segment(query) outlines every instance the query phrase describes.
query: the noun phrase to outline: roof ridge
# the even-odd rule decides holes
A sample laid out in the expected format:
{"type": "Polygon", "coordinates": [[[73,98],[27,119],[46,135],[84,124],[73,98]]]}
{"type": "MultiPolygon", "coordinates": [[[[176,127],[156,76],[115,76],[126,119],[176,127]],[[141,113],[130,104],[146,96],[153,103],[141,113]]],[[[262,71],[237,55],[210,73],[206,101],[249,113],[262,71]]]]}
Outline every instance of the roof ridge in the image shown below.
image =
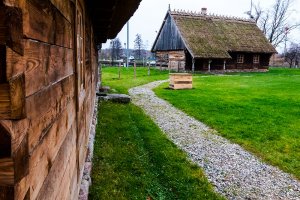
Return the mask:
{"type": "Polygon", "coordinates": [[[171,15],[188,16],[192,17],[205,18],[217,19],[224,20],[232,20],[238,22],[242,22],[255,23],[255,20],[251,19],[244,18],[240,17],[224,15],[215,14],[215,13],[204,14],[200,12],[192,11],[178,10],[180,9],[176,10],[174,9],[173,11],[169,11],[171,15]]]}

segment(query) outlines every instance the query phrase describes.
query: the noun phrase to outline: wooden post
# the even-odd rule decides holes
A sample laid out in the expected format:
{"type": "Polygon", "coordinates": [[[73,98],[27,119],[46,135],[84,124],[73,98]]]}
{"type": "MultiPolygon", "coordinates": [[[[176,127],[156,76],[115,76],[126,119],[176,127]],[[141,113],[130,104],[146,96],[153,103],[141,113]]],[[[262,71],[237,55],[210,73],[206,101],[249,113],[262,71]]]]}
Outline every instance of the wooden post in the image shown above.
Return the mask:
{"type": "Polygon", "coordinates": [[[120,75],[121,71],[120,73],[121,69],[121,63],[119,62],[118,72],[119,78],[118,76],[119,80],[121,77],[121,73],[120,75]]]}
{"type": "Polygon", "coordinates": [[[192,62],[192,71],[194,74],[195,68],[195,59],[193,57],[192,62]]]}
{"type": "Polygon", "coordinates": [[[148,76],[150,76],[150,63],[148,66],[148,76]]]}
{"type": "Polygon", "coordinates": [[[210,72],[211,64],[212,60],[209,60],[208,65],[208,72],[210,72]]]}
{"type": "Polygon", "coordinates": [[[134,62],[134,79],[136,79],[136,62],[134,62]]]}
{"type": "Polygon", "coordinates": [[[102,64],[103,63],[99,62],[99,75],[100,85],[100,89],[102,86],[102,64]]]}
{"type": "Polygon", "coordinates": [[[224,60],[223,67],[224,72],[226,69],[226,60],[224,60]]]}
{"type": "Polygon", "coordinates": [[[160,71],[162,71],[162,63],[160,61],[160,71]]]}

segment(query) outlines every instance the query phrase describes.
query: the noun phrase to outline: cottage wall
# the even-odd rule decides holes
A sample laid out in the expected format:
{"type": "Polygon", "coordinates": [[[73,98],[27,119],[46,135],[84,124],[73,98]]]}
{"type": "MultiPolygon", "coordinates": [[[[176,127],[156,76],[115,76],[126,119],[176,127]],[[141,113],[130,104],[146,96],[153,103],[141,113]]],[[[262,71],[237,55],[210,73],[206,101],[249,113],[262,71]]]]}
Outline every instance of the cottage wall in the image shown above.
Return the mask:
{"type": "MultiPolygon", "coordinates": [[[[95,90],[97,79],[96,48],[94,44],[93,30],[85,9],[84,1],[62,0],[1,0],[0,5],[0,105],[0,139],[9,137],[11,152],[0,154],[0,199],[76,199],[79,192],[79,185],[83,171],[83,166],[85,159],[92,115],[94,110],[95,90]],[[83,47],[78,49],[77,29],[79,28],[77,17],[78,5],[82,6],[83,24],[83,47]],[[78,63],[78,56],[81,52],[83,56],[82,68],[78,63]],[[2,175],[9,173],[13,181],[7,181],[2,175]],[[12,172],[6,172],[5,164],[11,166],[12,172]],[[83,81],[85,87],[80,87],[83,81]]],[[[3,147],[5,152],[8,149],[3,147]]]]}
{"type": "Polygon", "coordinates": [[[171,70],[176,71],[184,71],[185,69],[186,64],[185,60],[185,55],[184,51],[158,51],[157,53],[156,51],[156,56],[157,64],[162,66],[167,67],[171,70]]]}
{"type": "Polygon", "coordinates": [[[241,52],[239,53],[230,53],[232,59],[196,59],[195,62],[195,70],[198,71],[204,71],[208,70],[209,60],[211,60],[210,67],[211,70],[223,70],[224,65],[224,61],[226,61],[225,69],[241,69],[239,70],[245,69],[263,69],[269,66],[269,61],[271,54],[263,54],[245,53],[241,52]],[[240,54],[244,55],[244,63],[237,63],[237,55],[240,54]],[[259,55],[259,63],[253,63],[253,56],[255,55],[259,55]]]}

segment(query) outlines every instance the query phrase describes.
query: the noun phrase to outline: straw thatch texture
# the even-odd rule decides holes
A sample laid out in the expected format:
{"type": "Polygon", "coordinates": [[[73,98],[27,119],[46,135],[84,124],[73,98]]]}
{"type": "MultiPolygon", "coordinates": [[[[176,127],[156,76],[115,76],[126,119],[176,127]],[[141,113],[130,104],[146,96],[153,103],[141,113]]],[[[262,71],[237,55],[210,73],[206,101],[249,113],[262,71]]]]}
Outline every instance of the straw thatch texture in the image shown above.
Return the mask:
{"type": "Polygon", "coordinates": [[[231,58],[228,52],[238,52],[261,53],[275,53],[276,51],[274,47],[270,44],[264,35],[254,22],[250,20],[217,16],[211,15],[205,15],[181,12],[170,12],[170,13],[176,24],[188,49],[194,58],[231,58]]]}

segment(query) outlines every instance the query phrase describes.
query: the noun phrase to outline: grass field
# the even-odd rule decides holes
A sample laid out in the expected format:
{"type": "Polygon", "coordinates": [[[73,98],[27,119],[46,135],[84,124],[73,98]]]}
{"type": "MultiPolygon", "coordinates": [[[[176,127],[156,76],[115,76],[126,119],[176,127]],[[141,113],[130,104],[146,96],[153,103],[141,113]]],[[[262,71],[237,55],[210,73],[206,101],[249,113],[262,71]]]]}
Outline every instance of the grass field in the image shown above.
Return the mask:
{"type": "Polygon", "coordinates": [[[168,71],[162,71],[155,69],[151,69],[150,76],[148,76],[148,69],[143,67],[137,67],[136,74],[136,79],[134,79],[134,71],[133,67],[126,68],[122,67],[121,68],[121,77],[119,80],[118,71],[118,67],[104,67],[102,70],[103,76],[102,74],[103,81],[102,85],[108,85],[113,89],[114,89],[119,93],[123,93],[127,94],[129,89],[136,86],[146,84],[146,83],[158,80],[168,79],[168,71]]]}
{"type": "Polygon", "coordinates": [[[190,90],[177,90],[177,91],[166,89],[167,83],[160,86],[155,91],[158,96],[168,101],[188,114],[205,123],[219,132],[223,136],[236,143],[240,144],[246,149],[257,155],[265,161],[280,168],[285,171],[293,174],[300,180],[300,70],[294,69],[277,69],[273,68],[267,73],[256,73],[234,74],[230,76],[194,75],[193,84],[194,89],[190,90]]]}
{"type": "Polygon", "coordinates": [[[170,200],[177,199],[191,200],[198,199],[222,199],[220,196],[214,193],[211,186],[199,168],[187,161],[185,154],[181,151],[171,142],[167,138],[153,122],[150,118],[145,115],[142,110],[132,104],[117,104],[106,102],[102,102],[99,107],[97,131],[94,149],[94,153],[92,179],[93,184],[90,191],[89,199],[93,200],[106,199],[115,200],[130,199],[139,199],[143,200],[150,199],[170,200]]]}

